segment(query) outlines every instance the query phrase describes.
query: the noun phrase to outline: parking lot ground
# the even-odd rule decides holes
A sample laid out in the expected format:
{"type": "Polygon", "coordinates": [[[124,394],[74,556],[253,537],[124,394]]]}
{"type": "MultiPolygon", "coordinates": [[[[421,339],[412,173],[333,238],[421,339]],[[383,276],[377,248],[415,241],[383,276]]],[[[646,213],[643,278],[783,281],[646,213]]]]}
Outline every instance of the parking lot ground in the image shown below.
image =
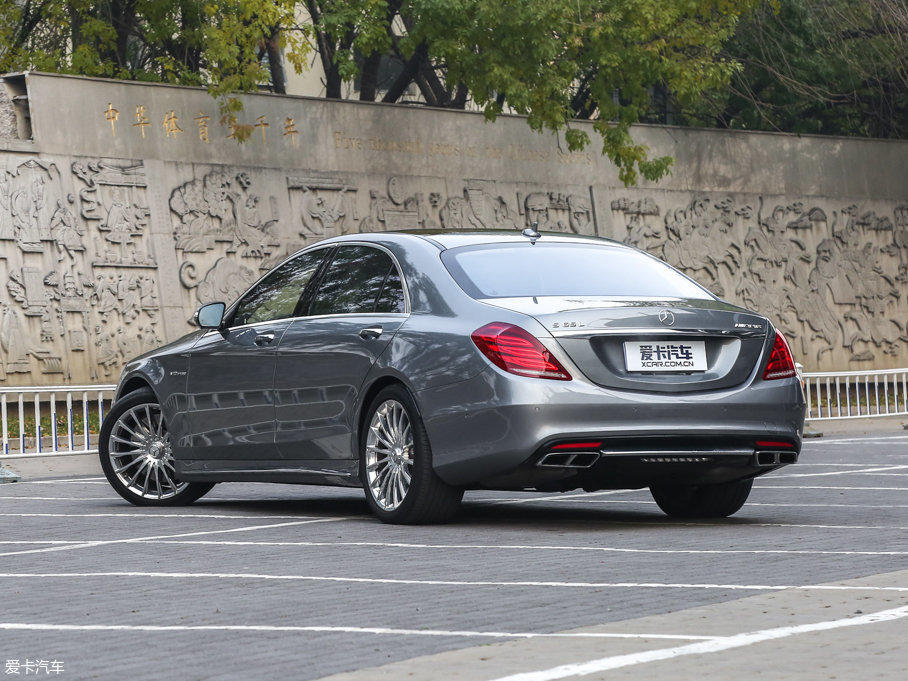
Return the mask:
{"type": "Polygon", "coordinates": [[[759,479],[747,505],[734,518],[686,523],[663,517],[644,490],[553,495],[468,492],[461,515],[449,526],[389,527],[372,519],[358,490],[278,485],[223,484],[193,506],[170,509],[136,508],[119,499],[100,476],[69,470],[60,478],[21,472],[24,482],[0,486],[0,663],[25,675],[27,664],[58,662],[54,676],[76,679],[227,679],[270,678],[367,680],[398,679],[539,681],[564,678],[653,679],[889,679],[903,681],[908,665],[908,434],[903,431],[828,436],[807,442],[800,463],[759,479]]]}
{"type": "Polygon", "coordinates": [[[829,590],[797,588],[659,615],[540,637],[484,645],[408,660],[376,668],[330,676],[330,681],[397,681],[404,679],[431,681],[441,678],[438,670],[445,670],[443,678],[458,681],[542,681],[548,679],[645,679],[666,678],[675,680],[728,679],[905,679],[906,655],[893,643],[905,635],[908,610],[904,591],[888,590],[891,583],[908,584],[908,571],[824,586],[829,590]],[[742,632],[742,622],[751,628],[742,632]]]}

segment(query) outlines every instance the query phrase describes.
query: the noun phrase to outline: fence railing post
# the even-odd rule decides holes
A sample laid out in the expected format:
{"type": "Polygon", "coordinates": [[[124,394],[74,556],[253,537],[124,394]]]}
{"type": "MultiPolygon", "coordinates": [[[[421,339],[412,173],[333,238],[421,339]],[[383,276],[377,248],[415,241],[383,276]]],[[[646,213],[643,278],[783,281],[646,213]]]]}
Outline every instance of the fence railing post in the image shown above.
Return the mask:
{"type": "Polygon", "coordinates": [[[817,372],[803,372],[807,403],[807,418],[815,420],[882,417],[891,416],[908,416],[908,368],[887,370],[867,371],[817,372]]]}
{"type": "MultiPolygon", "coordinates": [[[[84,386],[44,386],[0,388],[0,410],[2,441],[0,452],[0,461],[23,458],[32,458],[96,453],[98,448],[92,448],[93,439],[98,434],[91,428],[96,416],[98,421],[103,420],[106,396],[115,392],[116,385],[88,385],[84,386]],[[65,434],[60,432],[59,418],[63,418],[64,408],[66,421],[65,434]],[[50,426],[46,428],[42,425],[42,419],[49,416],[50,426]],[[76,420],[81,419],[81,432],[76,420]],[[43,402],[46,394],[48,403],[43,402]]],[[[6,482],[19,477],[3,469],[6,482]]]]}

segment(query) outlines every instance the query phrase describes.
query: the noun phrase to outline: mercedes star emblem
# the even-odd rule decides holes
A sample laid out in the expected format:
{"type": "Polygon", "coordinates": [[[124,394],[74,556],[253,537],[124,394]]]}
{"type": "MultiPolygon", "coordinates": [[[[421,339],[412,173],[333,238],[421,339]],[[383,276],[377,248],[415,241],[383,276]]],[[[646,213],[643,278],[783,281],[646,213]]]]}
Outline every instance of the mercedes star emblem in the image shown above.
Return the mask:
{"type": "Polygon", "coordinates": [[[667,310],[662,310],[659,314],[659,321],[665,325],[672,326],[675,322],[675,316],[671,311],[667,310]]]}

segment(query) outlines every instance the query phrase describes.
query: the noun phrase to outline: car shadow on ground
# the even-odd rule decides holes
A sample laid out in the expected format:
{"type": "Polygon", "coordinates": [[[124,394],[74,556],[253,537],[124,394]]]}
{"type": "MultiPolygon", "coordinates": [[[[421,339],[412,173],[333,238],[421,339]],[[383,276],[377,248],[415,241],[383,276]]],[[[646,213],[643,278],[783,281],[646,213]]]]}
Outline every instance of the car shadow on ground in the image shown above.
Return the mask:
{"type": "MultiPolygon", "coordinates": [[[[486,499],[468,492],[458,513],[446,526],[468,528],[525,528],[529,530],[551,528],[583,530],[602,530],[630,524],[639,526],[692,525],[747,525],[769,522],[766,518],[756,517],[752,514],[714,519],[673,519],[662,513],[654,504],[629,501],[624,507],[619,499],[609,505],[588,503],[582,496],[575,500],[568,500],[558,496],[531,498],[522,497],[486,499]]],[[[372,515],[361,491],[356,489],[297,486],[287,486],[283,489],[275,489],[273,485],[245,485],[232,490],[230,483],[217,486],[213,492],[189,506],[146,509],[150,515],[180,513],[239,513],[254,519],[258,516],[283,516],[305,518],[338,518],[366,521],[380,526],[380,521],[372,515]]],[[[109,506],[113,508],[137,510],[126,502],[112,497],[109,506]]]]}
{"type": "MultiPolygon", "coordinates": [[[[618,504],[606,508],[552,503],[547,500],[506,502],[466,499],[457,515],[444,525],[465,528],[512,528],[540,529],[551,528],[584,530],[601,529],[629,524],[638,525],[663,526],[667,524],[684,525],[745,525],[765,522],[765,518],[737,517],[713,519],[671,519],[655,507],[635,508],[621,508],[618,504]]],[[[200,512],[241,513],[251,518],[261,515],[275,515],[307,517],[326,517],[368,521],[380,525],[380,521],[372,515],[364,499],[355,493],[342,496],[334,492],[327,495],[316,493],[284,498],[230,499],[204,498],[190,507],[200,512]]]]}

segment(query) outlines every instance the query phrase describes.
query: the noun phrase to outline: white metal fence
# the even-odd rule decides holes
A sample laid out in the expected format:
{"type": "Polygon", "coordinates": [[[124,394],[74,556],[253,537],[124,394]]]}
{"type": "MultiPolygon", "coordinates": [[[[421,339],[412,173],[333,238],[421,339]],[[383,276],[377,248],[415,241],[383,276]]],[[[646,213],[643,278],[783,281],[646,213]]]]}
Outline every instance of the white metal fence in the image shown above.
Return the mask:
{"type": "MultiPolygon", "coordinates": [[[[2,419],[2,445],[0,460],[96,453],[98,430],[113,396],[116,385],[0,388],[0,415],[2,419]]],[[[814,421],[819,420],[908,415],[908,368],[891,370],[852,372],[823,372],[803,374],[804,387],[808,405],[807,418],[814,421]]]]}
{"type": "Polygon", "coordinates": [[[803,377],[808,406],[807,416],[808,420],[823,420],[908,415],[908,368],[890,370],[870,371],[804,373],[803,377]]]}
{"type": "Polygon", "coordinates": [[[63,386],[0,388],[0,415],[2,419],[2,449],[0,453],[0,460],[11,459],[96,453],[98,431],[106,409],[112,399],[116,385],[88,385],[84,386],[63,386]]]}

